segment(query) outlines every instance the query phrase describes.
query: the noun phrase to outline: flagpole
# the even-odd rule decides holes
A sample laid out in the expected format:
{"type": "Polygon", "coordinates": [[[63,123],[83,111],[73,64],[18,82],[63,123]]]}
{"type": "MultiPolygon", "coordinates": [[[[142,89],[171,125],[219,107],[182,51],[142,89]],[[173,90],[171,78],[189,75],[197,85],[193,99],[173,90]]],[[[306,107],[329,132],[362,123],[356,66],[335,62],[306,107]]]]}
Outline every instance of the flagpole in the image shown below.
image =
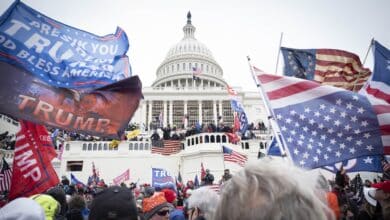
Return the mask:
{"type": "Polygon", "coordinates": [[[223,166],[223,170],[225,170],[226,169],[225,164],[224,158],[223,145],[221,145],[222,149],[221,147],[222,151],[222,158],[223,166]]]}
{"type": "Polygon", "coordinates": [[[363,64],[364,65],[367,59],[369,53],[371,49],[374,42],[374,38],[372,38],[368,48],[364,59],[363,64]]]}
{"type": "MultiPolygon", "coordinates": [[[[363,61],[362,67],[364,68],[364,65],[367,59],[369,53],[371,49],[374,42],[374,38],[372,38],[372,39],[367,50],[365,57],[363,61]]],[[[360,75],[363,73],[360,72],[358,77],[357,77],[353,86],[352,91],[355,91],[356,85],[359,79],[360,79],[360,75]]],[[[363,86],[364,88],[364,85],[363,86]]]]}
{"type": "Polygon", "coordinates": [[[275,74],[277,74],[278,68],[279,59],[280,55],[280,51],[283,37],[283,32],[281,32],[280,40],[278,50],[277,60],[276,63],[275,74]]]}
{"type": "Polygon", "coordinates": [[[252,76],[255,81],[257,88],[258,88],[262,98],[268,117],[271,127],[274,132],[275,137],[277,141],[278,142],[282,157],[291,161],[293,159],[289,156],[291,155],[284,140],[279,128],[275,120],[274,113],[270,107],[269,101],[263,90],[262,86],[258,82],[254,73],[253,67],[250,62],[250,58],[251,57],[247,56],[248,62],[252,76]]]}

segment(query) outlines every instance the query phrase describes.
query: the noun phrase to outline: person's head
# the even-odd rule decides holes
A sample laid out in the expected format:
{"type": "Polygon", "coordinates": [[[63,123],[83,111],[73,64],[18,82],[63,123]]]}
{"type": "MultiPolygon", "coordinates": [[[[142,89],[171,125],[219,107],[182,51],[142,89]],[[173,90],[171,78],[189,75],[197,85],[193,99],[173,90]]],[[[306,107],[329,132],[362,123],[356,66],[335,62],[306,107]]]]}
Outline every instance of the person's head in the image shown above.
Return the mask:
{"type": "Polygon", "coordinates": [[[51,196],[57,201],[58,201],[61,206],[60,214],[63,215],[65,214],[67,208],[66,197],[65,192],[63,188],[59,186],[55,186],[57,187],[53,187],[48,190],[47,190],[45,194],[47,194],[51,196]]]}
{"type": "Polygon", "coordinates": [[[168,203],[170,203],[174,205],[176,204],[176,200],[177,196],[176,192],[170,189],[162,189],[161,192],[163,192],[166,200],[167,200],[168,203]]]}
{"type": "Polygon", "coordinates": [[[386,219],[390,219],[390,180],[386,180],[388,181],[381,182],[374,184],[373,184],[370,186],[376,189],[375,191],[370,191],[369,194],[373,196],[381,205],[382,206],[382,210],[383,218],[386,219]]]}
{"type": "Polygon", "coordinates": [[[224,172],[225,175],[229,175],[230,174],[230,170],[229,169],[225,169],[224,172]]]}
{"type": "Polygon", "coordinates": [[[60,212],[61,208],[61,207],[60,203],[51,196],[50,195],[42,194],[38,194],[30,197],[32,199],[40,205],[43,209],[47,220],[54,220],[56,216],[58,216],[60,212]]]}
{"type": "Polygon", "coordinates": [[[217,205],[219,201],[219,197],[217,193],[213,190],[207,187],[202,187],[195,190],[193,190],[191,196],[189,197],[188,204],[188,216],[192,215],[192,213],[197,212],[198,215],[205,217],[205,219],[212,219],[213,216],[217,207],[217,205]]]}
{"type": "Polygon", "coordinates": [[[315,195],[318,191],[316,187],[317,181],[317,176],[307,172],[282,159],[270,158],[264,158],[254,163],[250,163],[233,176],[231,180],[225,184],[222,190],[221,198],[215,214],[215,220],[236,220],[240,219],[245,220],[255,219],[262,220],[274,220],[289,219],[293,220],[308,219],[326,220],[333,216],[322,197],[315,195]]]}
{"type": "Polygon", "coordinates": [[[206,169],[206,172],[207,174],[211,172],[210,171],[209,169],[206,169]]]}
{"type": "Polygon", "coordinates": [[[137,220],[138,213],[134,197],[131,190],[127,188],[116,186],[112,186],[101,191],[96,194],[92,202],[90,209],[89,220],[99,220],[120,219],[137,220]]]}
{"type": "Polygon", "coordinates": [[[43,208],[35,201],[30,198],[17,198],[4,206],[0,210],[0,219],[8,219],[29,220],[45,220],[45,214],[43,208]]]}
{"type": "Polygon", "coordinates": [[[151,197],[145,198],[144,199],[142,204],[144,216],[146,220],[168,220],[169,218],[169,213],[173,206],[169,203],[166,200],[163,192],[155,192],[151,197]]]}
{"type": "Polygon", "coordinates": [[[86,203],[84,199],[81,195],[74,195],[69,199],[68,206],[68,210],[66,214],[67,219],[78,220],[83,220],[83,211],[85,211],[86,207],[86,203]]]}
{"type": "Polygon", "coordinates": [[[144,195],[145,197],[149,197],[153,195],[155,192],[155,188],[150,186],[146,186],[144,190],[144,195]]]}

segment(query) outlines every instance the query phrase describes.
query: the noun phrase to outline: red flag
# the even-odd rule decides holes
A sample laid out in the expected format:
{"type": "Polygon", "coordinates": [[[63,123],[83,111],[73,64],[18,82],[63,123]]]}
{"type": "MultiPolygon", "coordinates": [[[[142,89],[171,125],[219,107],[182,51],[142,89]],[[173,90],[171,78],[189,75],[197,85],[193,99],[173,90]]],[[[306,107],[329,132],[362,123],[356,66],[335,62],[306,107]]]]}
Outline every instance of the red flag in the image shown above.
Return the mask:
{"type": "Polygon", "coordinates": [[[201,180],[203,180],[205,178],[206,174],[206,172],[204,168],[203,163],[201,163],[201,180]]]}
{"type": "Polygon", "coordinates": [[[234,112],[234,123],[233,132],[239,131],[240,129],[240,120],[238,115],[240,115],[236,112],[234,112]]]}
{"type": "Polygon", "coordinates": [[[21,130],[17,134],[15,148],[14,152],[13,169],[12,182],[9,197],[11,200],[19,197],[26,197],[43,192],[59,183],[59,179],[52,165],[51,160],[57,156],[53,146],[49,135],[44,126],[35,124],[27,121],[20,121],[21,130]]]}

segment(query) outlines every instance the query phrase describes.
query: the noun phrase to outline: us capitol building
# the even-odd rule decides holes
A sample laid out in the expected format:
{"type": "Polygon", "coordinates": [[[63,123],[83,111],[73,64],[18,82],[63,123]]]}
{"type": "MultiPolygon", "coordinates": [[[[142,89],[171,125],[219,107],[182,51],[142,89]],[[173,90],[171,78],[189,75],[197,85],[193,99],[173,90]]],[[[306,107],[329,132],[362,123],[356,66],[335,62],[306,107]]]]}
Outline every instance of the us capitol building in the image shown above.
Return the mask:
{"type": "MultiPolygon", "coordinates": [[[[157,78],[150,87],[143,87],[144,100],[141,101],[140,106],[131,121],[149,127],[158,121],[165,127],[168,125],[179,128],[191,126],[197,123],[207,125],[211,123],[217,124],[222,120],[225,125],[231,126],[233,123],[233,114],[227,90],[228,83],[223,79],[223,69],[216,61],[213,56],[211,51],[202,43],[195,38],[195,27],[191,21],[191,12],[187,13],[187,23],[183,28],[184,36],[182,40],[175,45],[171,47],[162,63],[158,67],[156,73],[157,78]],[[201,73],[196,77],[193,77],[194,70],[201,73]]],[[[256,123],[260,121],[267,123],[265,111],[260,95],[259,91],[249,92],[242,91],[240,87],[232,87],[238,93],[239,99],[243,105],[247,115],[249,123],[256,123]]],[[[249,69],[243,69],[241,73],[250,74],[249,69]]]]}

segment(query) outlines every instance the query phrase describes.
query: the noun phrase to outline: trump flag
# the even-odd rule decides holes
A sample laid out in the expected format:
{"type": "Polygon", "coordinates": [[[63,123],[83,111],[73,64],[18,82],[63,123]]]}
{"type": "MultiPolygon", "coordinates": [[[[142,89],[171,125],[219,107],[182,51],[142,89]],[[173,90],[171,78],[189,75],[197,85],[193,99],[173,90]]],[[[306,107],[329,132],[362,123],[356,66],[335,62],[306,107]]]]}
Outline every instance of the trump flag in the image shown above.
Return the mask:
{"type": "Polygon", "coordinates": [[[152,186],[156,188],[157,190],[161,189],[166,188],[174,189],[176,192],[176,186],[175,181],[172,175],[168,173],[165,169],[159,168],[152,168],[152,186]]]}
{"type": "Polygon", "coordinates": [[[131,76],[131,68],[126,53],[129,47],[128,39],[123,29],[117,28],[116,33],[101,37],[64,24],[58,21],[54,20],[31,8],[18,0],[16,0],[6,11],[0,18],[0,60],[5,62],[14,64],[27,70],[36,77],[50,85],[65,88],[70,88],[74,89],[81,88],[97,88],[123,79],[131,76]]]}
{"type": "Polygon", "coordinates": [[[9,197],[10,199],[14,199],[18,197],[28,197],[32,195],[41,193],[58,184],[59,180],[51,162],[56,157],[56,153],[52,144],[50,136],[44,126],[35,124],[27,121],[20,121],[21,130],[17,133],[14,153],[12,182],[9,197]]]}
{"type": "Polygon", "coordinates": [[[91,135],[118,138],[124,130],[137,108],[142,95],[141,91],[142,87],[141,83],[138,77],[134,76],[112,84],[87,92],[81,92],[64,88],[53,87],[39,80],[29,73],[12,65],[6,63],[0,62],[0,77],[2,80],[0,83],[0,113],[4,113],[17,118],[57,128],[91,135]]]}
{"type": "Polygon", "coordinates": [[[303,167],[310,168],[315,168],[358,157],[383,154],[383,147],[377,115],[376,115],[372,106],[365,96],[346,90],[335,87],[322,85],[315,82],[291,77],[271,75],[260,72],[256,72],[258,80],[266,98],[268,98],[270,107],[273,111],[275,119],[280,129],[282,137],[292,159],[297,164],[303,167]]]}

